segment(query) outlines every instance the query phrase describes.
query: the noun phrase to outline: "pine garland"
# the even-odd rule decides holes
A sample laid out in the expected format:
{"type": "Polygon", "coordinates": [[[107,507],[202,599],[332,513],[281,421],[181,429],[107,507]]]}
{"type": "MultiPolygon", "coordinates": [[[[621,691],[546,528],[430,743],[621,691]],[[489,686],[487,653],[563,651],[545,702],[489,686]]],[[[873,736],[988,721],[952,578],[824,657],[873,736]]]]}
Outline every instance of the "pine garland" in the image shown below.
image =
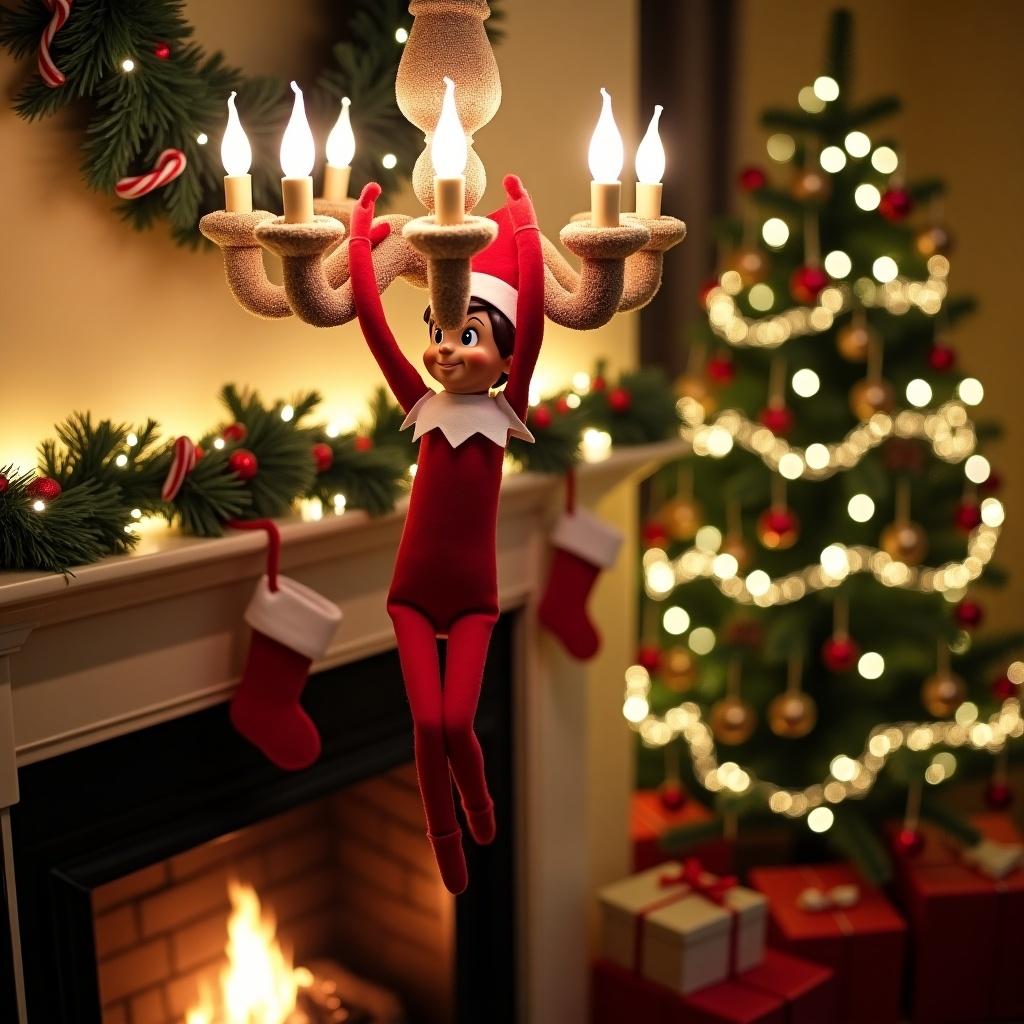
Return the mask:
{"type": "MultiPolygon", "coordinates": [[[[149,171],[158,155],[168,148],[183,152],[187,169],[171,182],[137,199],[119,202],[116,212],[140,231],[166,220],[177,243],[194,247],[202,241],[196,226],[201,215],[223,207],[223,174],[217,142],[226,119],[225,100],[233,89],[254,152],[253,175],[254,202],[258,208],[274,209],[279,200],[277,149],[292,99],[285,82],[270,77],[246,77],[240,69],[226,65],[220,52],[209,56],[192,38],[194,29],[184,16],[184,0],[75,0],[69,19],[55,36],[50,52],[67,81],[52,89],[34,72],[12,103],[18,116],[31,121],[49,117],[71,104],[86,113],[82,174],[90,189],[109,194],[123,177],[149,171]],[[130,73],[121,68],[126,58],[135,63],[130,73]]],[[[393,87],[402,50],[395,33],[412,25],[404,0],[351,0],[328,28],[341,37],[306,97],[311,116],[323,138],[337,116],[341,96],[351,97],[358,144],[351,181],[356,192],[368,179],[382,181],[385,195],[394,194],[409,175],[422,146],[422,135],[399,112],[393,87]],[[380,162],[386,152],[398,160],[391,170],[380,162]]],[[[16,60],[34,57],[52,13],[41,0],[22,0],[16,7],[0,10],[0,45],[16,60]]],[[[492,42],[500,40],[502,13],[495,0],[486,27],[492,42]]]]}

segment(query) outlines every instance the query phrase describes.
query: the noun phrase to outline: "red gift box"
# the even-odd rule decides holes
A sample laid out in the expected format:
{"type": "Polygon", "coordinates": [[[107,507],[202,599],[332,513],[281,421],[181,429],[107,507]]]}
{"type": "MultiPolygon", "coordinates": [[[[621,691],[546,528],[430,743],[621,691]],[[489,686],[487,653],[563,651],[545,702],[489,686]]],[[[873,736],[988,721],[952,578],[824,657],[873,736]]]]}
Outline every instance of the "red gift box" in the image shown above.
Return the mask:
{"type": "MultiPolygon", "coordinates": [[[[1002,880],[992,879],[962,860],[962,849],[938,829],[923,826],[925,845],[917,856],[896,853],[898,887],[913,929],[913,975],[912,1000],[914,1024],[949,1024],[985,1020],[1024,1021],[1024,994],[1019,977],[1018,923],[1024,919],[1024,871],[1018,869],[1002,880]]],[[[1021,843],[1023,838],[1005,815],[987,814],[971,819],[986,839],[1007,843],[1021,843]]],[[[889,831],[892,838],[900,830],[895,824],[889,831]]]]}
{"type": "Polygon", "coordinates": [[[746,987],[784,999],[786,1011],[785,1024],[824,1024],[835,1020],[836,985],[834,972],[828,967],[769,948],[761,965],[743,973],[738,980],[746,987]]]}
{"type": "MultiPolygon", "coordinates": [[[[638,790],[632,796],[630,833],[633,853],[633,871],[638,872],[677,858],[680,854],[661,850],[659,840],[666,832],[676,828],[708,822],[714,818],[713,813],[695,799],[688,799],[681,809],[670,811],[663,806],[656,790],[638,790]]],[[[686,856],[697,856],[708,870],[716,874],[731,874],[733,866],[732,844],[722,838],[702,841],[686,851],[686,856]]]]}
{"type": "Polygon", "coordinates": [[[865,883],[853,868],[842,863],[809,867],[784,867],[756,869],[750,873],[750,884],[769,898],[769,942],[780,949],[832,969],[837,982],[832,990],[834,1002],[831,1012],[822,1019],[834,1024],[896,1024],[900,1019],[900,998],[907,925],[879,890],[865,883]],[[861,894],[854,906],[812,912],[801,908],[798,897],[807,888],[826,890],[856,884],[861,894]]]}

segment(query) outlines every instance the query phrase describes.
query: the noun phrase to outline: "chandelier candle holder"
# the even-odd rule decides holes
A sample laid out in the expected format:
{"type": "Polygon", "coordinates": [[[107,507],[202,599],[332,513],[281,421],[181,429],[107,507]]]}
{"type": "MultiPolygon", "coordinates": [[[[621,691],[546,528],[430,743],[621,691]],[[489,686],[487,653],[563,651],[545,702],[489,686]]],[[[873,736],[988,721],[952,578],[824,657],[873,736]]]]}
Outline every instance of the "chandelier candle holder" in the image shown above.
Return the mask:
{"type": "MultiPolygon", "coordinates": [[[[428,289],[434,318],[443,328],[460,324],[470,296],[470,260],[495,238],[495,222],[471,214],[487,186],[483,164],[473,148],[473,136],[496,115],[501,99],[501,80],[483,24],[490,12],[485,0],[413,0],[409,8],[414,20],[396,78],[396,97],[403,116],[423,131],[426,145],[412,172],[413,190],[427,214],[416,218],[393,214],[375,218],[371,234],[373,268],[380,293],[400,277],[416,287],[428,289]]],[[[248,172],[247,144],[236,112],[230,109],[229,131],[235,142],[231,163],[225,153],[226,209],[206,215],[199,230],[221,248],[230,290],[242,308],[259,317],[278,318],[292,314],[317,327],[339,326],[355,318],[344,239],[351,211],[345,160],[351,161],[356,146],[345,103],[329,140],[323,197],[313,200],[311,174],[316,148],[303,112],[301,92],[294,86],[296,97],[282,149],[284,217],[249,210],[229,191],[228,180],[248,172]],[[260,248],[279,254],[283,265],[283,288],[266,278],[260,248]]],[[[663,253],[685,238],[685,223],[660,213],[660,179],[664,162],[655,115],[641,148],[645,156],[637,175],[652,189],[638,191],[642,199],[640,212],[619,214],[622,141],[611,117],[610,99],[605,99],[601,118],[615,131],[609,143],[616,166],[602,167],[592,215],[573,219],[560,233],[561,242],[581,263],[576,268],[550,239],[542,239],[545,267],[544,313],[555,323],[576,330],[597,329],[619,312],[637,310],[651,301],[661,285],[663,253]]]]}

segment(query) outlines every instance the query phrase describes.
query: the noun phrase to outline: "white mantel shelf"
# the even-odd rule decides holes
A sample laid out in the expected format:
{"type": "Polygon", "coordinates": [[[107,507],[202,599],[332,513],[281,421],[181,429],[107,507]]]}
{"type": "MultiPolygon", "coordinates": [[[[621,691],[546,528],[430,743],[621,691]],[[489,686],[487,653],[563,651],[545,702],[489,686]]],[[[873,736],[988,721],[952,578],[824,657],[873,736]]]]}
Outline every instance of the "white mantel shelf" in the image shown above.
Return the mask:
{"type": "MultiPolygon", "coordinates": [[[[76,569],[73,576],[35,573],[0,573],[0,825],[9,851],[10,807],[18,802],[18,768],[226,701],[239,678],[249,638],[242,615],[265,564],[266,539],[262,532],[238,531],[217,539],[187,538],[171,530],[144,533],[135,552],[76,569]]],[[[625,871],[631,739],[621,720],[621,663],[628,655],[636,579],[630,542],[603,584],[608,599],[598,626],[612,642],[590,663],[573,662],[538,626],[535,612],[548,572],[550,528],[564,506],[561,476],[508,473],[502,486],[497,539],[499,598],[502,610],[523,612],[514,618],[514,755],[520,1024],[578,1024],[585,1019],[588,967],[588,914],[595,889],[625,871]],[[594,764],[615,766],[612,786],[590,781],[594,764]],[[597,858],[608,837],[621,834],[621,852],[597,858]]],[[[377,520],[356,511],[315,521],[281,520],[281,570],[337,604],[345,614],[331,647],[312,670],[334,668],[394,647],[386,597],[406,509],[405,503],[377,520]]],[[[618,449],[606,460],[579,466],[577,491],[581,506],[602,502],[618,525],[629,530],[635,517],[627,487],[688,450],[682,440],[618,449]]],[[[13,862],[5,857],[7,890],[13,891],[13,862]]],[[[11,906],[12,923],[17,936],[17,909],[11,906]]]]}

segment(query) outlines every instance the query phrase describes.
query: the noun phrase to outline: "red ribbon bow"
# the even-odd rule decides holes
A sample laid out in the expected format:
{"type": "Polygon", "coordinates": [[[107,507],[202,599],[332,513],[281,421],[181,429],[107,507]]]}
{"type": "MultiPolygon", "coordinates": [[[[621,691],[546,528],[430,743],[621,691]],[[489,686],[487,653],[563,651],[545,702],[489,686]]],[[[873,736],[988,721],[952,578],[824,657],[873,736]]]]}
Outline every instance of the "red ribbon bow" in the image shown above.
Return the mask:
{"type": "Polygon", "coordinates": [[[737,886],[739,880],[734,876],[716,876],[706,873],[702,864],[698,858],[692,857],[687,859],[676,873],[665,873],[659,877],[659,886],[666,887],[684,885],[695,893],[717,904],[723,904],[726,893],[737,886]]]}

